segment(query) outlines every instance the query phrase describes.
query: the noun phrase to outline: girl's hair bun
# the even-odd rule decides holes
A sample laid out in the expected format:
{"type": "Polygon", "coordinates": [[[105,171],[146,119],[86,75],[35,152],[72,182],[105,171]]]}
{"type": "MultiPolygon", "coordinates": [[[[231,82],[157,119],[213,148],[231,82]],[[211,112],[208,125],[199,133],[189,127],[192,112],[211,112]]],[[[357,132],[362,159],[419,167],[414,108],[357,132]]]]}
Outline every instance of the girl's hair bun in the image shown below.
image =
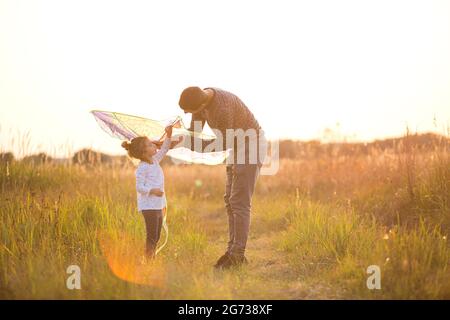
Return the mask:
{"type": "Polygon", "coordinates": [[[144,136],[134,137],[131,141],[126,141],[122,142],[121,146],[125,149],[130,157],[138,159],[142,159],[143,147],[144,147],[143,143],[148,140],[148,138],[144,136]]]}
{"type": "Polygon", "coordinates": [[[121,145],[125,150],[129,151],[131,143],[127,142],[129,141],[124,141],[121,145]]]}

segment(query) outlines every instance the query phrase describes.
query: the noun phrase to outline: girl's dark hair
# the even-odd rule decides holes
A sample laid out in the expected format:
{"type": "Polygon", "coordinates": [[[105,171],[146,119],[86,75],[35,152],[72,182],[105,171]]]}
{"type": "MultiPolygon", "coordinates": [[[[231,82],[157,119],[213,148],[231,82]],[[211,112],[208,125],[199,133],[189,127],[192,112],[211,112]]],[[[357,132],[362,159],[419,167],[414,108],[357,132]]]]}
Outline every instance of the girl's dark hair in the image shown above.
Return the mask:
{"type": "Polygon", "coordinates": [[[144,136],[140,136],[135,138],[134,138],[130,141],[132,142],[124,141],[121,145],[126,151],[127,149],[128,154],[130,157],[142,160],[143,147],[145,142],[148,138],[144,136]]]}

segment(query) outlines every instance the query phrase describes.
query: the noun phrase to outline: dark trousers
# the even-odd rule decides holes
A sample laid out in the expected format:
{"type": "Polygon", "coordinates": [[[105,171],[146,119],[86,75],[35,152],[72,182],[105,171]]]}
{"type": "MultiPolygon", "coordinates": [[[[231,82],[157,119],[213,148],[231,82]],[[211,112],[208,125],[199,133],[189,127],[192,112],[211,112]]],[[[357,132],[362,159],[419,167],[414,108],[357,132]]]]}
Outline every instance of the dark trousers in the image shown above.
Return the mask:
{"type": "Polygon", "coordinates": [[[229,223],[229,239],[227,251],[231,254],[238,255],[244,255],[250,227],[250,221],[251,201],[261,166],[256,164],[234,164],[226,166],[227,178],[225,196],[224,194],[225,205],[227,210],[229,223]]]}
{"type": "Polygon", "coordinates": [[[142,214],[144,218],[146,227],[146,254],[150,257],[154,257],[156,249],[157,244],[160,238],[161,230],[163,219],[163,214],[161,209],[157,210],[142,210],[142,214]]]}

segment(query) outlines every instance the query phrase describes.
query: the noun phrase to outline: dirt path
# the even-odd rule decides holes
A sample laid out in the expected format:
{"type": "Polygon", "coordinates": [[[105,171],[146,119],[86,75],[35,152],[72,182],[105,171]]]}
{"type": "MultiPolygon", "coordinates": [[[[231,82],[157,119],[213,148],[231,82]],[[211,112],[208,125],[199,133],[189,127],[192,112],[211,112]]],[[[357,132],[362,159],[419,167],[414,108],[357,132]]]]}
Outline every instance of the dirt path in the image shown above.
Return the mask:
{"type": "MultiPolygon", "coordinates": [[[[254,286],[246,292],[248,293],[237,293],[237,298],[253,298],[249,295],[257,289],[256,295],[270,299],[332,299],[337,297],[331,288],[323,284],[311,286],[306,284],[301,278],[301,274],[292,267],[289,263],[286,254],[278,249],[276,243],[276,238],[279,234],[263,232],[262,233],[252,232],[248,242],[246,255],[250,263],[239,272],[244,272],[250,286],[254,286]]],[[[226,243],[227,229],[226,221],[223,216],[224,212],[216,212],[208,214],[207,223],[211,229],[208,233],[208,241],[219,251],[224,248],[226,243]]],[[[254,230],[260,229],[255,226],[254,230]]]]}

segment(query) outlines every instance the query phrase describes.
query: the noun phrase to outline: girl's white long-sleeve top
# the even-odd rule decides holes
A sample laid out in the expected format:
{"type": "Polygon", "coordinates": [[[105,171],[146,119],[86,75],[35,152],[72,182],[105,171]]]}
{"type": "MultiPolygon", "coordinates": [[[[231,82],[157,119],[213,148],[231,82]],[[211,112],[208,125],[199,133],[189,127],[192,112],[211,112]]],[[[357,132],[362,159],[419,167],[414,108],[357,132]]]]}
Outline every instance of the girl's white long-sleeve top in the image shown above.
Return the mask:
{"type": "Polygon", "coordinates": [[[164,192],[164,173],[159,163],[168,151],[170,147],[171,138],[166,138],[163,143],[160,150],[152,157],[153,163],[151,164],[142,160],[135,171],[136,177],[137,201],[138,211],[154,209],[163,209],[166,205],[166,199],[165,194],[161,197],[149,194],[151,189],[157,188],[164,192]]]}

